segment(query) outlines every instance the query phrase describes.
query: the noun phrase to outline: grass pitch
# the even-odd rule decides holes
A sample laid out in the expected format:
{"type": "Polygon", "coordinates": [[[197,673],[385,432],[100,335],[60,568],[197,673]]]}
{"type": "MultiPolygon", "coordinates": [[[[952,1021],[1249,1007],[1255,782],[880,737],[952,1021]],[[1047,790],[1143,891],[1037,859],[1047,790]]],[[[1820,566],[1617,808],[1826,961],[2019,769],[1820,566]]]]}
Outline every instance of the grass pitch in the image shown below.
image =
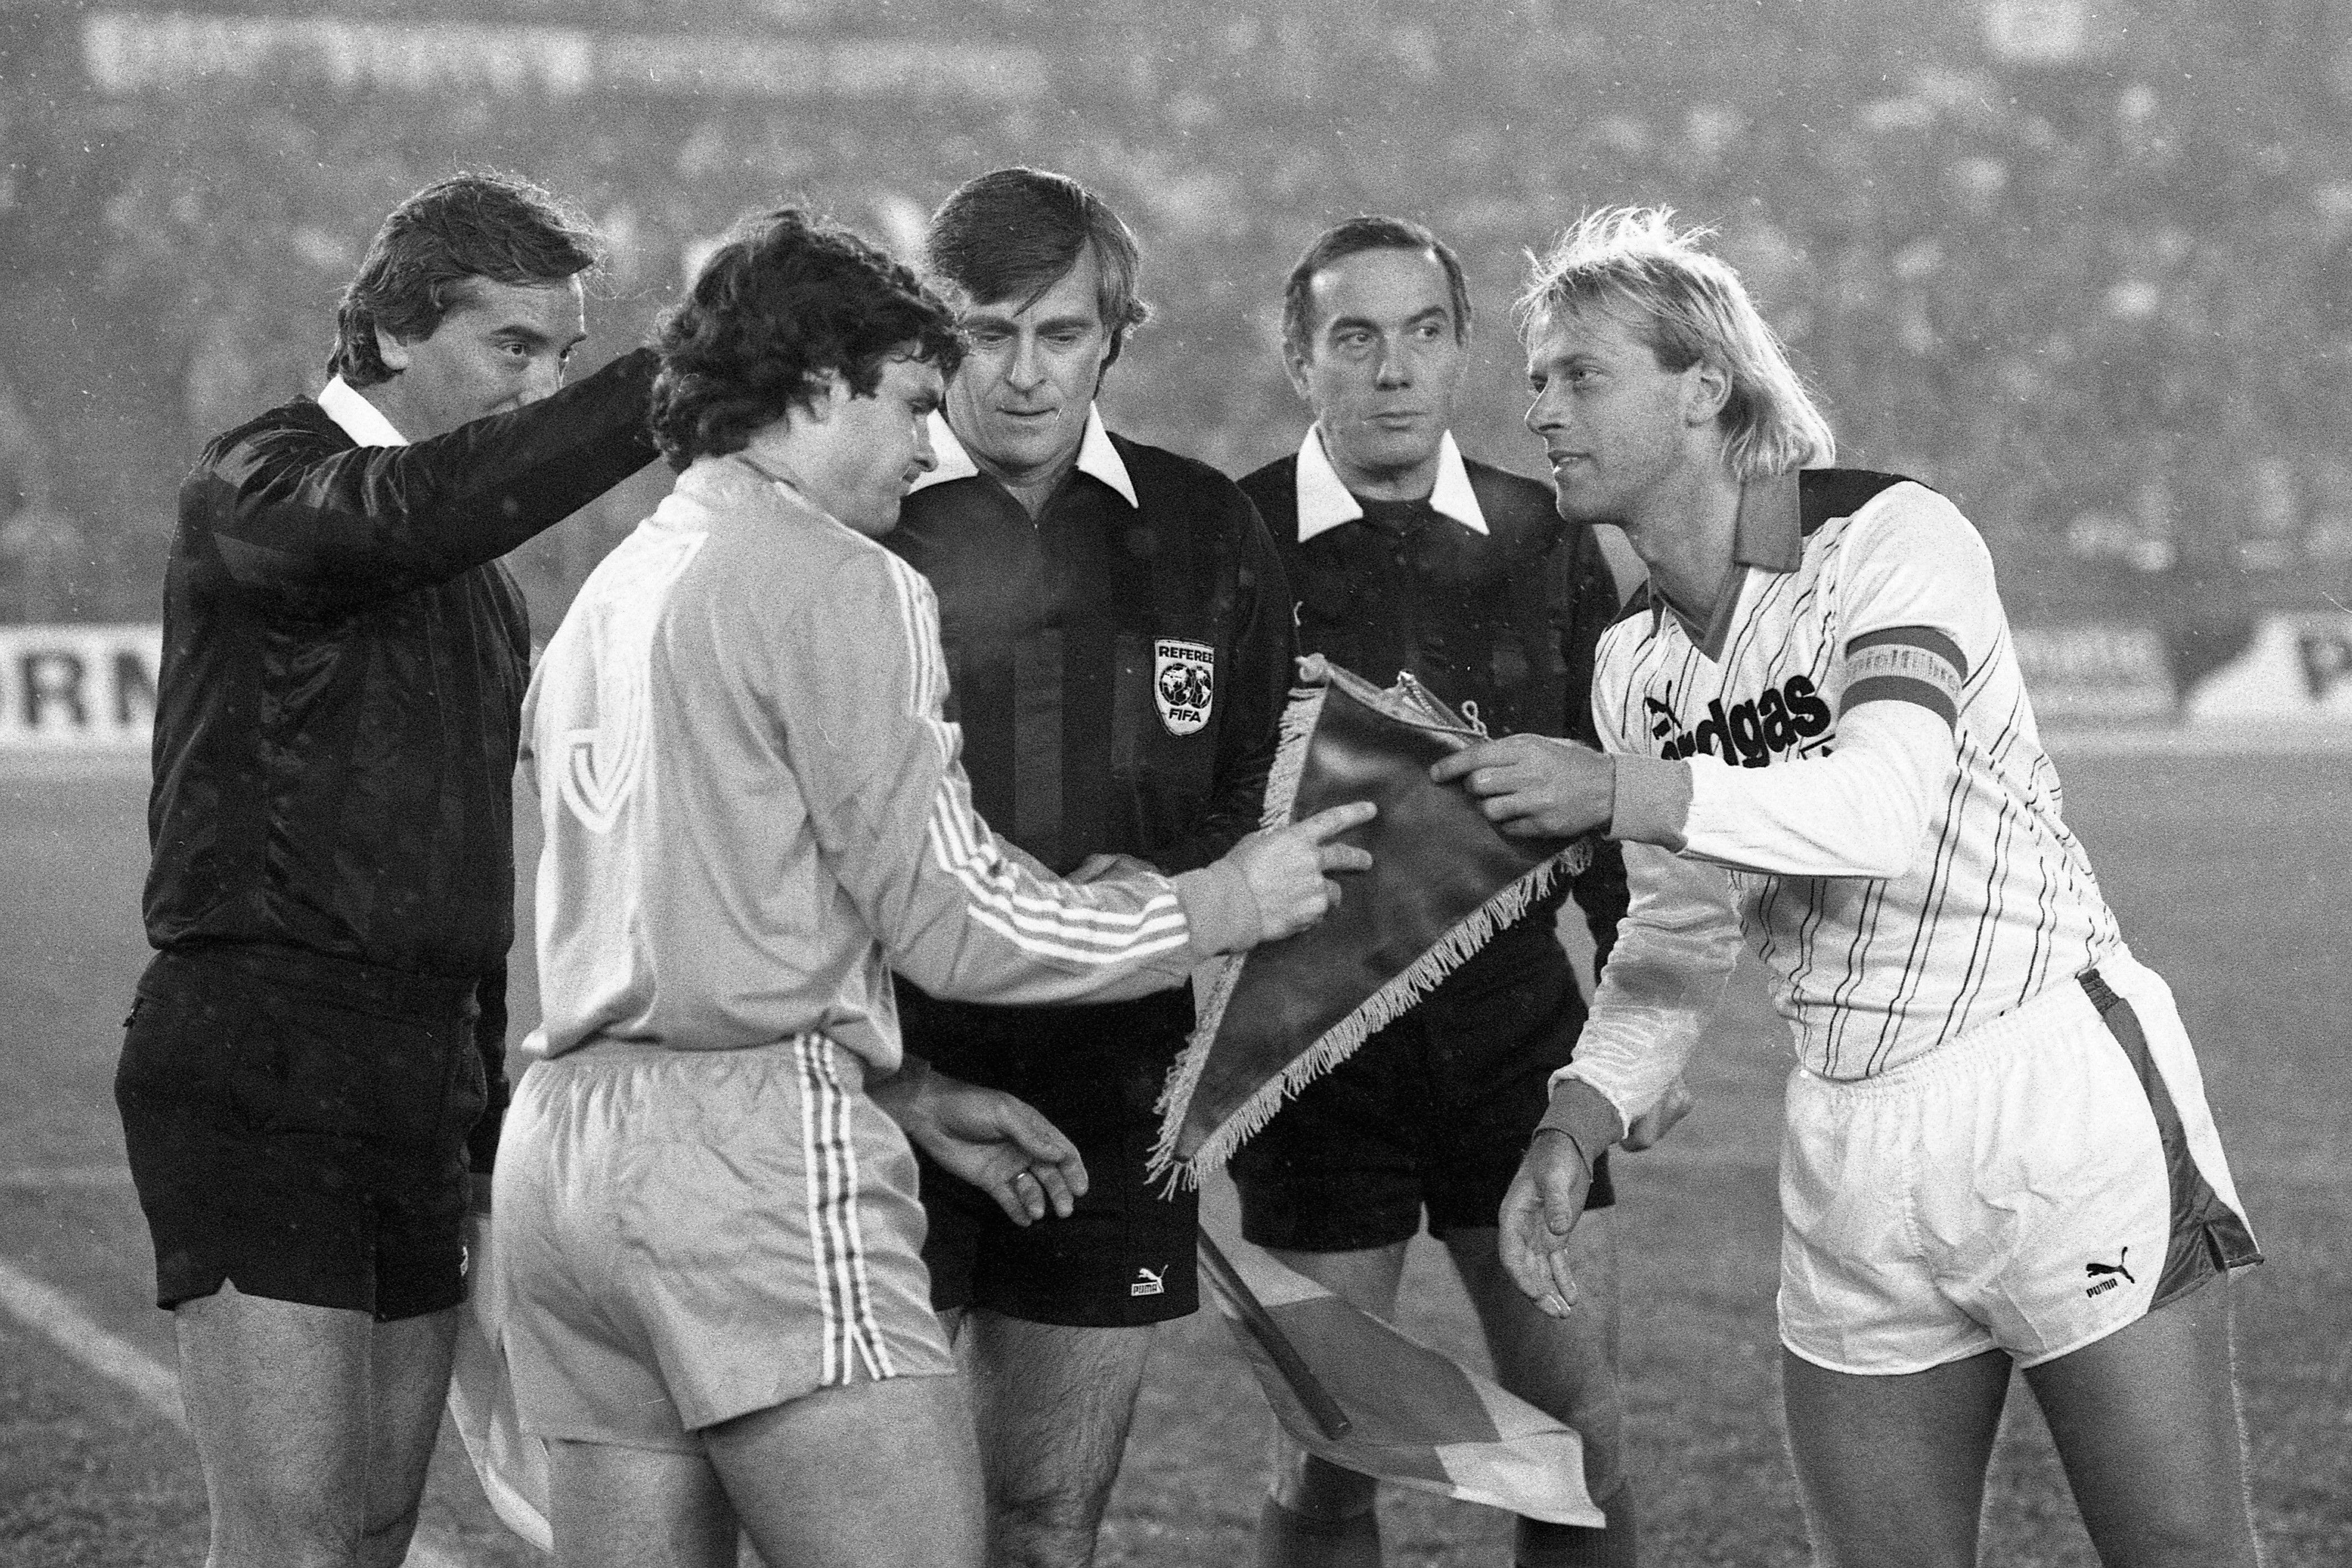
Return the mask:
{"type": "MultiPolygon", "coordinates": [[[[2276,1568],[2352,1563],[2352,1168],[2343,1134],[2352,1086],[2343,1021],[2352,1011],[2345,950],[2352,919],[2352,784],[2345,758],[2080,757],[2058,746],[2070,809],[2137,955],[2168,977],[2199,1047],[2211,1101],[2268,1262],[2237,1283],[2238,1342],[2258,1523],[2276,1568]]],[[[1780,1428],[1771,1302],[1778,1244],[1773,1175],[1786,1049],[1751,977],[1693,1072],[1701,1107],[1664,1146],[1619,1164],[1631,1468],[1641,1489],[1646,1562],[1680,1564],[1801,1564],[1806,1552],[1780,1428]]],[[[71,1294],[95,1324],[169,1362],[169,1322],[150,1305],[144,1228],[124,1180],[109,1085],[131,984],[144,956],[136,911],[145,857],[141,780],[56,770],[0,779],[0,1261],[71,1294]]],[[[184,1434],[0,1312],[0,1562],[13,1568],[202,1562],[205,1516],[201,1476],[184,1434]]],[[[1106,1565],[1244,1563],[1263,1484],[1265,1417],[1255,1386],[1208,1313],[1162,1330],[1100,1554],[1106,1565]]],[[[2018,1384],[1987,1504],[1986,1562],[2086,1568],[2094,1563],[2038,1416],[2018,1384]]],[[[1397,1494],[1381,1504],[1391,1563],[1484,1565],[1507,1561],[1508,1521],[1484,1509],[1397,1494]]],[[[488,1568],[542,1561],[495,1524],[446,1432],[426,1511],[438,1540],[488,1568]]],[[[1407,1282],[1406,1327],[1475,1357],[1466,1310],[1436,1249],[1421,1246],[1407,1282]]]]}

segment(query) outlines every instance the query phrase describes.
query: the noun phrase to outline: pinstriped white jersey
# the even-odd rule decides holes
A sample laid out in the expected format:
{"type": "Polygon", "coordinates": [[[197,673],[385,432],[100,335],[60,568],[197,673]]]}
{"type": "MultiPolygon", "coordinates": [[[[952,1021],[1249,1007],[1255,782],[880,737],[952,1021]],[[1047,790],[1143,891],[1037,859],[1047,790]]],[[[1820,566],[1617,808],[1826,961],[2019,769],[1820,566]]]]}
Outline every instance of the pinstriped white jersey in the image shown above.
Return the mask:
{"type": "Polygon", "coordinates": [[[948,686],[930,587],[911,567],[736,459],[704,459],[589,578],[540,663],[526,700],[524,753],[538,780],[544,840],[536,886],[543,1025],[528,1049],[551,1056],[601,1038],[690,1050],[735,1048],[822,1033],[886,1071],[901,1059],[890,966],[941,996],[1023,1003],[1131,997],[1181,983],[1201,957],[1173,884],[1157,876],[1066,885],[1007,852],[971,810],[956,727],[942,716],[948,686]]]}
{"type": "Polygon", "coordinates": [[[1927,649],[1958,664],[1954,733],[1958,767],[1928,816],[1928,842],[1904,874],[1886,879],[1727,871],[1741,930],[1775,975],[1777,999],[1808,1068],[1836,1079],[1877,1073],[2067,980],[2122,946],[2084,850],[2062,820],[2060,781],[2040,742],[1987,554],[1972,526],[1942,497],[1916,483],[1845,469],[1800,476],[1803,537],[1791,570],[1747,566],[1733,602],[1710,630],[1711,658],[1673,614],[1643,608],[1603,636],[1593,686],[1597,726],[1606,749],[1671,758],[1706,752],[1738,768],[1788,768],[1834,752],[1853,676],[1885,682],[1890,663],[1927,649]],[[1907,628],[1888,657],[1849,666],[1851,645],[1907,628]]]}

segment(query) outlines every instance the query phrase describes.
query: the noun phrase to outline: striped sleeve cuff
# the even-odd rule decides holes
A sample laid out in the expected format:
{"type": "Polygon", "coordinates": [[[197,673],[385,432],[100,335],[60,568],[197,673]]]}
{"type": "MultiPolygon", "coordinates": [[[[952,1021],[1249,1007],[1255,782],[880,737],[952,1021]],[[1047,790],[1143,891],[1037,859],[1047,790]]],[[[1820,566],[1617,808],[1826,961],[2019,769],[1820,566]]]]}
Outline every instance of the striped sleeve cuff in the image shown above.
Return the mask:
{"type": "Polygon", "coordinates": [[[1264,929],[1260,909],[1243,873],[1226,859],[1204,867],[1181,873],[1172,879],[1178,898],[1187,920],[1192,951],[1201,958],[1247,948],[1258,943],[1264,929]]]}
{"type": "Polygon", "coordinates": [[[1600,1090],[1578,1078],[1563,1076],[1555,1079],[1548,1110],[1538,1124],[1537,1131],[1551,1130],[1566,1134],[1575,1144],[1589,1168],[1624,1134],[1625,1123],[1614,1104],[1600,1090]]]}
{"type": "Polygon", "coordinates": [[[1612,840],[1649,843],[1677,852],[1683,849],[1692,798],[1692,768],[1685,762],[1622,754],[1612,757],[1613,770],[1612,809],[1607,833],[1612,840]]]}

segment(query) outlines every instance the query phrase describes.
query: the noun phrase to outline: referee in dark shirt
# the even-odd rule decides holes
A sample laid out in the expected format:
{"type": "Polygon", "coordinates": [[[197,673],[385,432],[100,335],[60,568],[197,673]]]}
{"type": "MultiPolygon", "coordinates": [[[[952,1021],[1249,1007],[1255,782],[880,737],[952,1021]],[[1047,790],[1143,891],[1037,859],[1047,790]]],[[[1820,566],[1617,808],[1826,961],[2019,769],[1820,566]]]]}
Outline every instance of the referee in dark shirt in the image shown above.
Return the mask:
{"type": "Polygon", "coordinates": [[[158,1305],[174,1310],[182,1391],[212,1505],[211,1564],[391,1564],[405,1556],[440,1418],[467,1260],[469,1186],[486,1193],[504,1092],[504,968],[512,934],[511,784],[530,646],[520,591],[497,559],[655,457],[645,413],[655,362],[640,350],[559,392],[584,326],[579,275],[592,264],[591,236],[531,185],[464,174],[420,191],[388,217],[342,298],[329,384],[214,440],[184,486],[166,576],[144,923],[157,955],[141,979],[115,1085],[131,1171],[155,1247],[158,1305]]]}
{"type": "MultiPolygon", "coordinates": [[[[1107,432],[1093,404],[1101,379],[1145,310],[1136,295],[1137,246],[1126,225],[1087,189],[1056,173],[1013,168],[981,176],[953,193],[932,221],[926,254],[931,278],[956,304],[971,344],[933,433],[940,465],[909,494],[887,539],[933,583],[974,805],[1003,836],[1060,874],[1080,879],[1139,862],[1173,874],[1211,862],[1256,825],[1291,674],[1290,604],[1269,539],[1242,492],[1209,466],[1107,432]]],[[[922,1183],[934,1304],[950,1318],[971,1381],[988,1491],[992,1563],[1032,1568],[1090,1563],[1156,1322],[1194,1311],[1197,1194],[1161,1195],[1145,1175],[1160,1091],[1193,1021],[1188,988],[1108,1005],[1010,1009],[933,999],[899,977],[906,1049],[957,1077],[1012,1092],[1041,1110],[1081,1150],[1090,1185],[1071,1216],[1016,1228],[986,1196],[927,1165],[922,1183]]]]}
{"type": "MultiPolygon", "coordinates": [[[[1317,420],[1300,449],[1241,481],[1272,531],[1297,605],[1298,644],[1385,685],[1405,672],[1496,734],[1531,732],[1593,740],[1588,697],[1595,642],[1617,612],[1618,591],[1591,528],[1562,524],[1546,486],[1462,457],[1449,429],[1473,315],[1463,272],[1453,252],[1420,225],[1363,216],[1337,225],[1313,244],[1287,279],[1284,320],[1287,369],[1317,420]]],[[[1572,1425],[1584,1437],[1588,1486],[1611,1520],[1606,1531],[1519,1521],[1516,1559],[1525,1568],[1633,1563],[1633,1499],[1620,1470],[1620,1406],[1614,1365],[1615,1258],[1612,1228],[1587,1213],[1580,1312],[1558,1322],[1538,1312],[1501,1269],[1496,1217],[1523,1150],[1548,1103],[1548,1075],[1568,1061],[1585,1013],[1557,927],[1565,885],[1543,899],[1333,1072],[1311,1084],[1233,1159],[1245,1238],[1370,1312],[1392,1316],[1408,1241],[1423,1225],[1445,1245],[1476,1308],[1503,1385],[1572,1425]]],[[[1378,1564],[1373,1481],[1316,1458],[1277,1433],[1273,1494],[1262,1512],[1258,1561],[1267,1565],[1378,1564]]],[[[1603,841],[1572,892],[1603,959],[1628,897],[1617,846],[1603,841]]],[[[1614,1203],[1605,1170],[1597,1171],[1591,1209],[1614,1203]]]]}

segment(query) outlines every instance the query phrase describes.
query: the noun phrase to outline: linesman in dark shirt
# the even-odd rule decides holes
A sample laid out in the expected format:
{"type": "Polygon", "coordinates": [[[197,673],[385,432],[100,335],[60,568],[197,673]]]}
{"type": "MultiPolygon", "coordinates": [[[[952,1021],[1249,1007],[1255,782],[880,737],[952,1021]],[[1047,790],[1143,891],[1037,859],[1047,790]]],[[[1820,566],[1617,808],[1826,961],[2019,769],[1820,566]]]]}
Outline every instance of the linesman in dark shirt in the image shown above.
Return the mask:
{"type": "MultiPolygon", "coordinates": [[[[1317,418],[1299,450],[1241,481],[1274,534],[1297,607],[1297,643],[1384,685],[1404,672],[1493,731],[1593,737],[1588,696],[1595,643],[1617,612],[1618,591],[1591,528],[1562,524],[1543,485],[1463,457],[1448,427],[1465,359],[1473,308],[1454,254],[1422,225],[1362,216],[1333,227],[1310,246],[1286,282],[1283,330],[1290,379],[1317,418]]],[[[1576,1259],[1584,1307],[1561,1322],[1536,1312],[1501,1268],[1496,1218],[1522,1151],[1547,1105],[1549,1074],[1567,1062],[1586,1010],[1555,922],[1570,888],[1562,883],[1333,1072],[1311,1084],[1233,1159],[1245,1238],[1361,1308],[1392,1316],[1408,1241],[1423,1223],[1446,1247],[1475,1307],[1504,1385],[1576,1427],[1585,1440],[1589,1489],[1611,1520],[1606,1531],[1520,1520],[1516,1552],[1521,1568],[1633,1563],[1632,1498],[1619,1469],[1620,1405],[1614,1366],[1615,1254],[1611,1227],[1586,1219],[1593,1239],[1576,1259]]],[[[1316,1458],[1277,1433],[1273,1494],[1262,1511],[1258,1561],[1270,1566],[1379,1563],[1373,1481],[1316,1458]]],[[[1603,841],[1572,893],[1603,960],[1628,898],[1617,846],[1603,841]]],[[[1614,1197],[1601,1169],[1588,1207],[1606,1211],[1614,1197]]]]}
{"type": "Polygon", "coordinates": [[[414,194],[386,219],[341,301],[328,385],[215,439],[183,487],[166,578],[144,918],[155,956],[141,979],[115,1085],[132,1174],[155,1247],[158,1305],[174,1311],[184,1400],[207,1480],[213,1565],[398,1563],[406,1553],[441,1414],[466,1270],[472,1192],[485,1194],[504,1099],[504,969],[512,933],[511,783],[530,650],[523,599],[499,559],[654,458],[645,415],[655,361],[642,350],[559,392],[585,326],[579,276],[593,264],[592,236],[534,186],[500,177],[460,174],[414,194]]]}
{"type": "MultiPolygon", "coordinates": [[[[1018,167],[980,176],[949,196],[928,234],[927,265],[971,340],[933,433],[940,465],[916,486],[887,543],[933,583],[974,804],[1000,833],[1057,873],[1080,880],[1141,862],[1172,874],[1212,862],[1256,825],[1291,675],[1290,603],[1270,541],[1241,491],[1206,465],[1107,432],[1094,404],[1100,382],[1145,310],[1136,293],[1137,246],[1126,225],[1093,194],[1065,176],[1018,167]]],[[[1145,1175],[1160,1088],[1193,1021],[1186,988],[1121,1004],[1012,1009],[938,1001],[900,977],[907,1049],[952,1075],[1011,1092],[1038,1108],[1080,1148],[1090,1185],[1071,1216],[1015,1228],[986,1196],[927,1166],[922,1181],[934,1305],[951,1319],[972,1385],[989,1503],[992,1564],[1084,1565],[1118,1469],[1154,1324],[1195,1311],[1196,1194],[1161,1197],[1145,1175]]]]}

